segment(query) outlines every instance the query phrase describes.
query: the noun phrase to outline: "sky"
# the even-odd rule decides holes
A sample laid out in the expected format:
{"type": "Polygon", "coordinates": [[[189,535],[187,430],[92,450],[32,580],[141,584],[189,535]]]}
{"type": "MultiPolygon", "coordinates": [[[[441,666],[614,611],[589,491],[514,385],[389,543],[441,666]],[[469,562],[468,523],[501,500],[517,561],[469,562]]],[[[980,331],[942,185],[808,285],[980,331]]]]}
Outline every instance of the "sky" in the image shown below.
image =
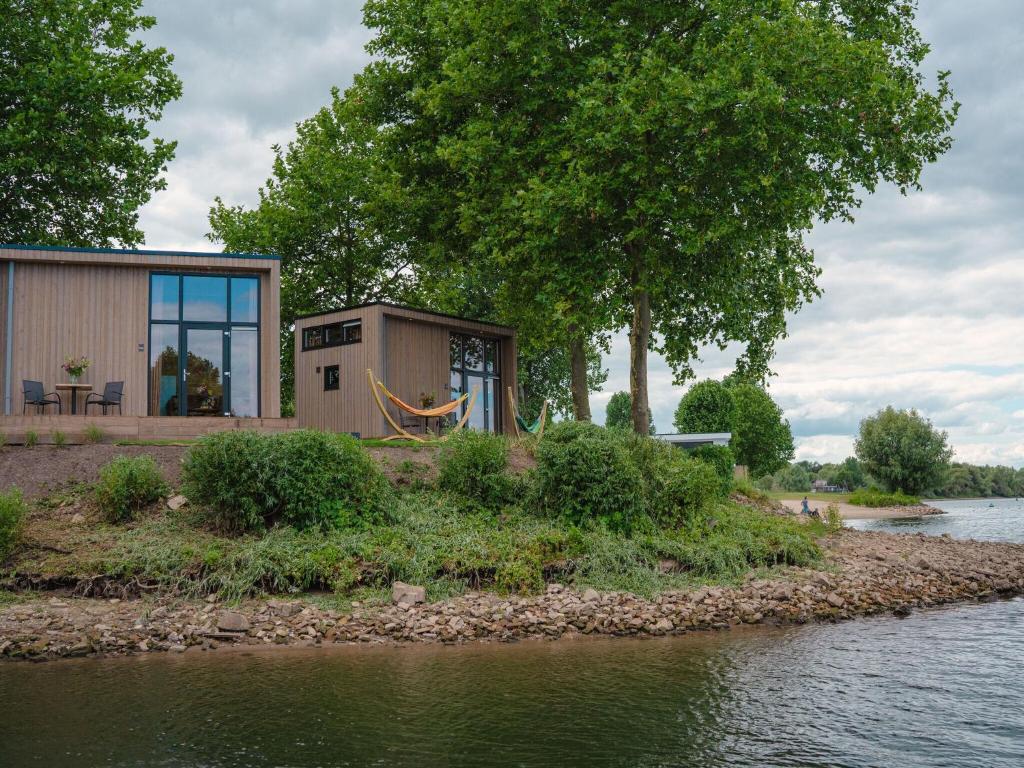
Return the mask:
{"type": "MultiPolygon", "coordinates": [[[[883,407],[916,408],[949,435],[956,460],[1024,466],[1024,36],[1024,5],[1018,0],[922,0],[918,25],[933,48],[924,71],[950,70],[955,95],[962,105],[951,151],[923,173],[923,191],[904,196],[887,188],[866,199],[853,224],[835,222],[818,226],[807,236],[822,273],[822,297],[789,319],[789,336],[779,342],[769,389],[792,426],[798,460],[835,461],[850,455],[860,420],[883,407]]],[[[168,189],[155,195],[140,214],[147,248],[209,250],[207,213],[216,195],[230,204],[252,205],[270,171],[273,144],[285,144],[294,136],[295,124],[328,102],[332,85],[344,89],[369,59],[363,48],[371,33],[361,25],[361,3],[355,0],[147,0],[143,10],[158,19],[144,39],[172,51],[184,96],[167,108],[153,135],[178,141],[177,154],[166,174],[168,189]]],[[[653,354],[650,363],[651,407],[658,432],[672,431],[672,414],[687,386],[676,386],[666,362],[653,354]]],[[[610,373],[605,389],[591,396],[596,421],[603,421],[606,400],[617,390],[628,390],[628,342],[620,333],[604,362],[610,373]]],[[[697,367],[697,378],[719,378],[731,371],[738,350],[710,349],[697,367]]]]}

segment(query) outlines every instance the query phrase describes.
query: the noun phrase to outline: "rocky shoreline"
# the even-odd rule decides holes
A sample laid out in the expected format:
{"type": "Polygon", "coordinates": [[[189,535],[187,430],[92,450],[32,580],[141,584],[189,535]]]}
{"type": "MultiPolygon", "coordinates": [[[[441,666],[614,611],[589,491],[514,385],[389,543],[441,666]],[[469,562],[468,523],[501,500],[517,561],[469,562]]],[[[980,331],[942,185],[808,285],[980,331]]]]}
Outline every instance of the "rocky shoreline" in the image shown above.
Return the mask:
{"type": "Polygon", "coordinates": [[[529,597],[474,593],[432,604],[420,602],[415,590],[396,590],[396,605],[353,608],[348,614],[298,599],[251,600],[234,605],[164,596],[130,600],[75,598],[44,594],[0,608],[0,659],[44,660],[66,657],[123,655],[157,651],[190,652],[228,646],[317,646],[368,643],[461,643],[473,641],[513,641],[532,638],[554,639],[588,635],[653,636],[722,629],[742,624],[785,624],[840,620],[880,613],[908,614],[914,608],[968,600],[988,600],[1024,594],[1024,544],[954,540],[950,538],[844,530],[823,541],[827,559],[822,570],[790,568],[780,570],[770,579],[751,579],[737,587],[715,586],[664,594],[650,601],[627,593],[582,592],[551,583],[545,594],[529,597]]]}

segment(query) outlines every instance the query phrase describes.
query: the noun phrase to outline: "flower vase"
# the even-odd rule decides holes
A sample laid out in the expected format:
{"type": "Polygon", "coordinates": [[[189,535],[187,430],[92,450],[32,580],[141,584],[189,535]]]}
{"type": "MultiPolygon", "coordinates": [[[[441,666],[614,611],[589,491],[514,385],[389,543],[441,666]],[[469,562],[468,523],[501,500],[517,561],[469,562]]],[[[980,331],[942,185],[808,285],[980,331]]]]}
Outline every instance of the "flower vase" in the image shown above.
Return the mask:
{"type": "Polygon", "coordinates": [[[74,385],[74,384],[78,384],[79,380],[79,375],[71,374],[69,374],[70,383],[74,385]]]}

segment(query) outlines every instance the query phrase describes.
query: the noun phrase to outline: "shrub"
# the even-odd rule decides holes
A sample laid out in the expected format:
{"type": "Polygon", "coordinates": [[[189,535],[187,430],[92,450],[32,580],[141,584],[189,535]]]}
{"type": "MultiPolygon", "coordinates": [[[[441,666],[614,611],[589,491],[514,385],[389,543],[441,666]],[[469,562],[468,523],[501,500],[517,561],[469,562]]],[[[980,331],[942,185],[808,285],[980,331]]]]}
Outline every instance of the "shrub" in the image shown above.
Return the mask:
{"type": "Polygon", "coordinates": [[[37,445],[39,440],[38,433],[34,430],[26,430],[24,443],[25,447],[29,448],[33,447],[37,445]]]}
{"type": "Polygon", "coordinates": [[[644,483],[636,463],[628,450],[622,433],[584,422],[562,422],[551,428],[537,446],[534,494],[539,507],[574,525],[581,525],[593,521],[600,522],[612,530],[628,533],[644,514],[644,483]]]}
{"type": "Polygon", "coordinates": [[[366,526],[384,519],[388,487],[382,474],[370,457],[351,436],[303,430],[267,435],[249,431],[226,431],[204,437],[187,452],[183,466],[183,490],[190,500],[201,506],[207,519],[220,528],[233,531],[260,530],[279,522],[300,528],[366,526]]]}
{"type": "Polygon", "coordinates": [[[167,492],[168,488],[153,458],[149,456],[118,456],[100,470],[100,478],[94,493],[94,499],[101,514],[106,521],[115,523],[129,520],[134,513],[156,501],[167,492]]]}
{"type": "Polygon", "coordinates": [[[915,506],[920,504],[920,498],[899,492],[887,493],[875,488],[867,489],[858,489],[851,494],[848,500],[850,504],[875,508],[899,506],[915,506]]]}
{"type": "Polygon", "coordinates": [[[727,493],[733,484],[734,478],[735,458],[733,452],[728,446],[710,445],[703,445],[691,450],[690,456],[711,466],[720,480],[722,493],[727,493]]]}
{"type": "Polygon", "coordinates": [[[59,448],[64,448],[67,444],[67,438],[65,432],[58,430],[53,430],[51,433],[51,440],[53,445],[59,448]]]}
{"type": "Polygon", "coordinates": [[[842,518],[840,514],[838,505],[834,503],[830,503],[827,507],[824,521],[829,531],[833,533],[837,532],[842,529],[843,525],[842,518]]]}
{"type": "Polygon", "coordinates": [[[513,484],[512,478],[507,474],[509,443],[504,437],[487,432],[471,430],[453,434],[442,446],[438,457],[439,473],[437,484],[440,489],[449,491],[489,509],[499,508],[511,500],[513,484]]]}
{"type": "Polygon", "coordinates": [[[690,457],[688,453],[665,442],[630,433],[620,435],[641,476],[643,485],[643,505],[649,516],[662,526],[676,526],[700,513],[722,491],[720,483],[711,467],[690,457]]]}
{"type": "Polygon", "coordinates": [[[0,563],[4,560],[13,550],[18,541],[24,519],[27,513],[27,505],[22,496],[21,492],[16,487],[0,494],[0,563]]]}
{"type": "Polygon", "coordinates": [[[84,438],[87,443],[101,443],[105,436],[104,431],[98,426],[94,424],[88,424],[84,430],[84,438]]]}

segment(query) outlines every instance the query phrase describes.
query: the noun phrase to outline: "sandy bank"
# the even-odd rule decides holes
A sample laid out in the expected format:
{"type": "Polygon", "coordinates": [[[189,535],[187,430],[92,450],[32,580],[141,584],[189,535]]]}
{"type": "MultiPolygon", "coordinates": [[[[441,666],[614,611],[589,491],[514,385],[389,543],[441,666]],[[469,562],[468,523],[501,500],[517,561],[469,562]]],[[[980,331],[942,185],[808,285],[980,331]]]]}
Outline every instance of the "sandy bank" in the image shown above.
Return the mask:
{"type": "Polygon", "coordinates": [[[844,530],[823,542],[827,557],[822,569],[782,568],[770,579],[750,580],[738,587],[709,587],[665,594],[651,601],[624,593],[578,592],[552,583],[544,595],[525,597],[475,593],[433,604],[356,608],[350,614],[326,609],[298,600],[255,600],[232,606],[164,597],[124,601],[44,596],[0,608],[0,658],[37,659],[92,655],[119,655],[153,651],[182,651],[223,646],[314,646],[351,643],[451,643],[569,637],[585,635],[652,636],[764,623],[781,624],[839,620],[885,612],[904,614],[916,607],[1024,594],[1024,545],[954,540],[950,538],[844,530]]]}
{"type": "MultiPolygon", "coordinates": [[[[830,502],[809,500],[809,504],[812,510],[816,508],[823,513],[830,504],[837,506],[842,519],[881,519],[925,516],[923,515],[942,514],[940,509],[927,505],[886,507],[874,508],[855,505],[844,502],[830,502]]],[[[802,505],[802,500],[786,499],[780,502],[792,511],[799,513],[802,505]]]]}

